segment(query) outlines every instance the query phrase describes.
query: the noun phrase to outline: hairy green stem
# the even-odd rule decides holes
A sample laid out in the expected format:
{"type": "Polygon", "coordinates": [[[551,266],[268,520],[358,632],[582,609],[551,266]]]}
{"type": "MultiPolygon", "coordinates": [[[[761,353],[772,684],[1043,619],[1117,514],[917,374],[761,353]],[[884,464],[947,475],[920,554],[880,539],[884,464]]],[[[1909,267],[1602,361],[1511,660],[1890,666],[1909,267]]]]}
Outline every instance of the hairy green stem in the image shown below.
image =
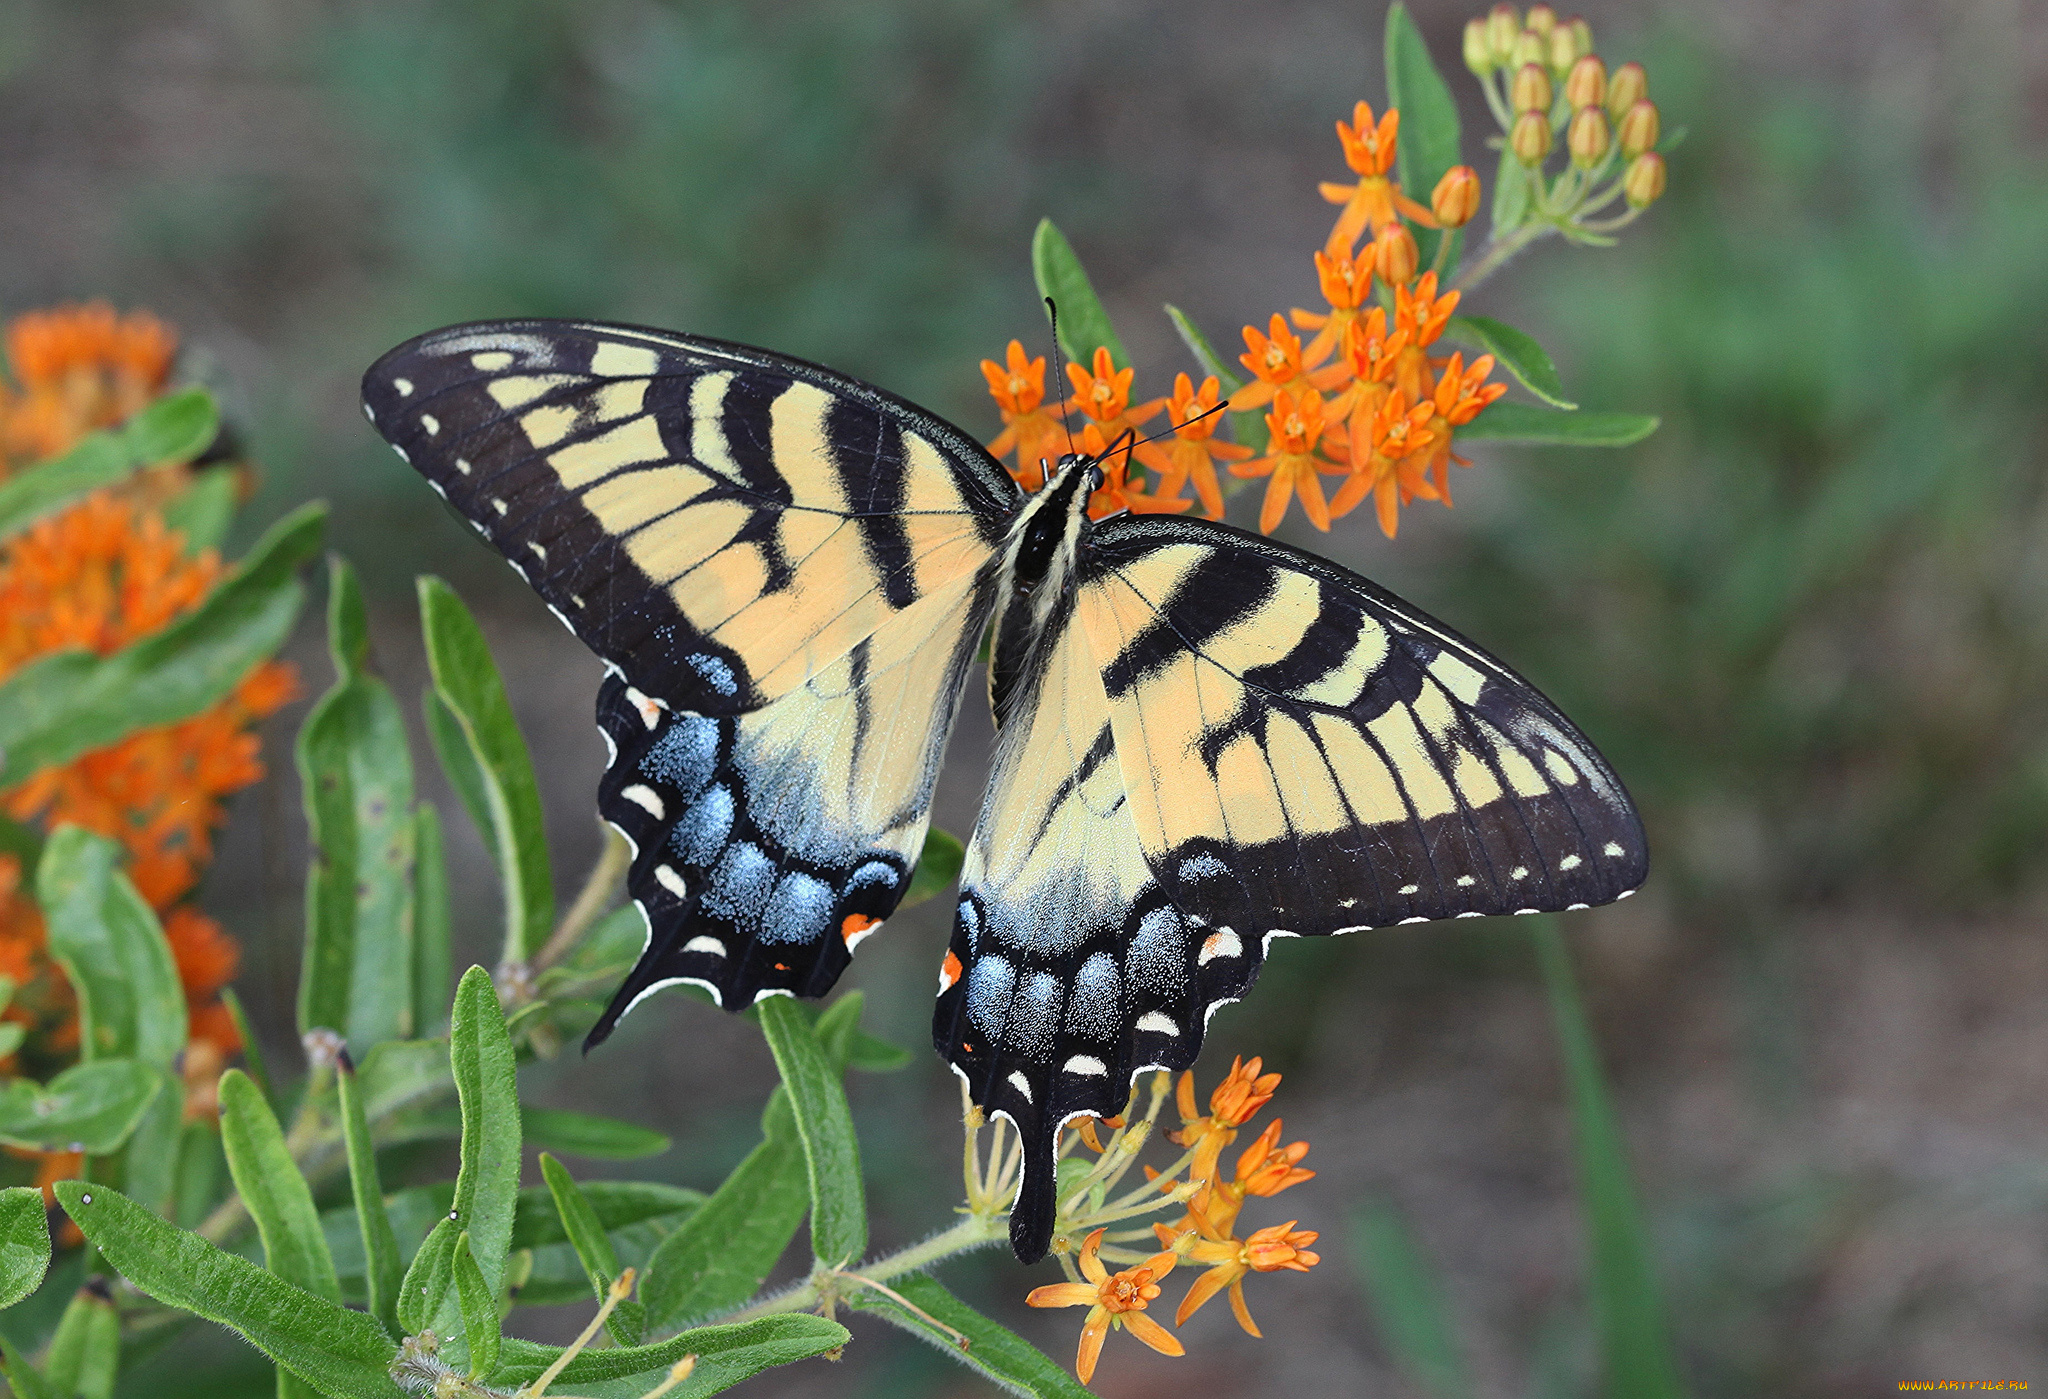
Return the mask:
{"type": "MultiPolygon", "coordinates": [[[[884,1282],[927,1268],[950,1257],[994,1244],[1008,1237],[1006,1214],[969,1214],[948,1229],[858,1269],[847,1270],[849,1276],[862,1282],[884,1282]]],[[[766,1316],[810,1309],[819,1304],[836,1273],[823,1269],[800,1285],[718,1319],[721,1324],[739,1323],[766,1316]]]]}

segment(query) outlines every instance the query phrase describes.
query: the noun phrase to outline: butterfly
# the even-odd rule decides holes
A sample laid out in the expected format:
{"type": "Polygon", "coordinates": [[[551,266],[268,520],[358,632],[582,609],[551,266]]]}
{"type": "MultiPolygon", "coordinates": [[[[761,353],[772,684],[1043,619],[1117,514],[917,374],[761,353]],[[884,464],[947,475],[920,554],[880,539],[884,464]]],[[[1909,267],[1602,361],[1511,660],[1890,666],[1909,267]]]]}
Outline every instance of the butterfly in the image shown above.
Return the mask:
{"type": "Polygon", "coordinates": [[[997,734],[983,807],[968,843],[935,1015],[934,1044],[985,1112],[1010,1118],[1026,1147],[1010,1238],[1020,1260],[1043,1257],[1055,1226],[1055,1141],[1072,1119],[1118,1113],[1137,1074],[1192,1065],[1213,1012],[1246,994],[1274,940],[1452,918],[1583,908],[1628,896],[1648,871],[1644,832],[1628,794],[1592,744],[1537,690],[1472,643],[1366,579],[1307,552],[1219,523],[1164,514],[1088,518],[1101,464],[1072,454],[1030,495],[966,432],[880,389],[811,363],[718,340],[606,323],[518,320],[458,325],[407,341],[367,371],[362,404],[373,425],[507,560],[607,667],[596,711],[610,754],[597,805],[632,845],[628,889],[647,921],[646,949],[589,1035],[592,1046],[658,988],[690,982],[735,1011],[771,995],[823,996],[904,895],[921,852],[945,744],[984,644],[997,734]]]}

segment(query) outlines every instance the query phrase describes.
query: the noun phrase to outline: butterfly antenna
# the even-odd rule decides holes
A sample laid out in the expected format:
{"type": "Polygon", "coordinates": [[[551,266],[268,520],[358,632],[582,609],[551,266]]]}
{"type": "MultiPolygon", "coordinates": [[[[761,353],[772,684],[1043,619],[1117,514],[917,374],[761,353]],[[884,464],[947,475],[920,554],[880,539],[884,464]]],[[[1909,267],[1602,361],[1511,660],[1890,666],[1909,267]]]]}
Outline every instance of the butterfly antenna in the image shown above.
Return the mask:
{"type": "Polygon", "coordinates": [[[1067,388],[1066,362],[1058,333],[1056,303],[1050,295],[1044,298],[1051,324],[1053,342],[1052,349],[1057,368],[1055,383],[1060,395],[1060,414],[1063,428],[1066,432],[1070,455],[1076,451],[1066,406],[1067,388]]]}
{"type": "Polygon", "coordinates": [[[1192,425],[1227,409],[1228,405],[1227,401],[1217,403],[1181,425],[1171,425],[1165,430],[1147,437],[1135,443],[1133,449],[1137,445],[1146,445],[1164,439],[1177,431],[1179,426],[1187,426],[1192,425]]]}

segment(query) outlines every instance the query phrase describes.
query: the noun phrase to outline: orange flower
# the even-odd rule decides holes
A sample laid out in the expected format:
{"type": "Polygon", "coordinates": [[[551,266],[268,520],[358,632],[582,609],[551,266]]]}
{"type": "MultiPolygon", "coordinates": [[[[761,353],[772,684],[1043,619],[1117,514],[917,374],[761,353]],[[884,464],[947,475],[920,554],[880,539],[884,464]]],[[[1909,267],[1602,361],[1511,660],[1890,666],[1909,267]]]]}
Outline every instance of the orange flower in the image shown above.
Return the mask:
{"type": "Polygon", "coordinates": [[[1279,1073],[1261,1075],[1262,1057],[1254,1056],[1248,1063],[1236,1056],[1227,1077],[1211,1094],[1209,1115],[1197,1115],[1193,1074],[1184,1072],[1177,1086],[1177,1105],[1184,1125],[1181,1131],[1170,1135],[1173,1142],[1197,1149],[1189,1178],[1214,1181],[1219,1154],[1236,1139],[1236,1130],[1270,1101],[1282,1077],[1279,1073]]]}
{"type": "MultiPolygon", "coordinates": [[[[1093,354],[1092,370],[1070,362],[1065,368],[1075,391],[1067,406],[1080,409],[1100,430],[1104,441],[1112,443],[1128,428],[1139,438],[1145,434],[1134,432],[1167,405],[1164,397],[1131,406],[1130,393],[1135,371],[1131,368],[1116,370],[1107,347],[1098,347],[1093,354]]],[[[1154,445],[1136,449],[1138,459],[1155,470],[1165,470],[1165,460],[1154,445]]]]}
{"type": "Polygon", "coordinates": [[[1334,347],[1342,347],[1349,326],[1355,323],[1361,306],[1371,294],[1374,266],[1371,256],[1354,258],[1348,250],[1340,250],[1334,255],[1325,251],[1316,251],[1314,261],[1321,291],[1331,308],[1330,314],[1312,313],[1296,308],[1290,313],[1296,327],[1319,331],[1303,352],[1311,362],[1319,362],[1334,347]]]}
{"type": "Polygon", "coordinates": [[[1298,1167],[1310,1148],[1306,1141],[1298,1141],[1283,1148],[1278,1145],[1283,1121],[1274,1119],[1255,1142],[1238,1157],[1234,1179],[1206,1187],[1191,1198],[1189,1217],[1204,1216],[1218,1235],[1228,1235],[1248,1197],[1270,1197],[1314,1177],[1316,1172],[1298,1167]]]}
{"type": "Polygon", "coordinates": [[[1067,431],[1061,412],[1043,408],[1045,358],[1027,360],[1020,342],[1013,339],[1007,349],[1007,367],[986,359],[980,362],[990,393],[997,403],[1006,427],[987,449],[999,459],[1014,449],[1018,452],[1018,466],[1012,473],[1028,492],[1041,488],[1045,479],[1044,463],[1061,455],[1055,444],[1067,431]]]}
{"type": "Polygon", "coordinates": [[[1452,453],[1453,429],[1468,422],[1507,391],[1505,385],[1485,382],[1494,365],[1493,356],[1482,356],[1468,369],[1464,368],[1461,353],[1454,353],[1444,368],[1431,400],[1434,412],[1427,425],[1431,438],[1418,469],[1433,476],[1437,495],[1447,507],[1451,503],[1448,487],[1448,464],[1453,462],[1468,467],[1471,462],[1452,453]]]}
{"type": "Polygon", "coordinates": [[[1140,1266],[1111,1275],[1097,1256],[1105,1230],[1098,1228],[1086,1238],[1077,1261],[1087,1282],[1051,1284],[1034,1289],[1026,1298],[1027,1306],[1046,1308],[1085,1305],[1090,1308],[1083,1326],[1075,1366],[1076,1375],[1083,1384],[1090,1382],[1104,1341],[1110,1329],[1121,1328],[1160,1353],[1177,1357],[1185,1354],[1180,1342],[1143,1312],[1160,1293],[1159,1281],[1175,1267],[1178,1257],[1172,1251],[1159,1253],[1140,1266]]]}
{"type": "Polygon", "coordinates": [[[1224,518],[1224,503],[1213,463],[1241,461],[1254,455],[1249,447],[1216,439],[1213,435],[1221,415],[1212,411],[1218,406],[1219,379],[1209,375],[1196,392],[1188,374],[1178,373],[1169,406],[1169,420],[1175,424],[1173,437],[1163,444],[1168,464],[1156,493],[1163,498],[1176,498],[1190,480],[1210,519],[1224,518]]]}
{"type": "Polygon", "coordinates": [[[1110,443],[1105,442],[1100,428],[1092,422],[1085,425],[1077,446],[1082,454],[1095,457],[1104,475],[1104,484],[1092,494],[1088,508],[1090,519],[1098,519],[1128,510],[1134,513],[1173,513],[1185,510],[1193,503],[1178,496],[1178,486],[1170,496],[1163,488],[1151,495],[1127,481],[1133,444],[1126,442],[1111,455],[1110,443]]]}
{"type": "Polygon", "coordinates": [[[1437,275],[1431,271],[1418,279],[1412,289],[1396,286],[1396,328],[1407,333],[1408,339],[1396,362],[1394,383],[1407,392],[1410,401],[1418,401],[1430,395],[1432,386],[1430,370],[1441,367],[1444,361],[1431,358],[1423,351],[1440,336],[1457,306],[1462,293],[1454,289],[1437,296],[1437,275]]]}
{"type": "Polygon", "coordinates": [[[1326,414],[1333,419],[1349,418],[1354,429],[1362,407],[1368,422],[1391,390],[1391,382],[1399,353],[1408,343],[1408,333],[1401,329],[1388,336],[1385,308],[1377,307],[1348,325],[1343,347],[1345,365],[1352,378],[1350,386],[1326,408],[1326,414]]]}
{"type": "Polygon", "coordinates": [[[1242,1281],[1252,1273],[1289,1270],[1306,1272],[1320,1261],[1319,1255],[1307,1249],[1319,1237],[1318,1230],[1295,1231],[1294,1221],[1260,1230],[1243,1241],[1227,1237],[1198,1236],[1185,1250],[1189,1262],[1211,1265],[1191,1286],[1176,1312],[1176,1324],[1180,1326],[1218,1292],[1228,1288],[1234,1314],[1245,1331],[1256,1338],[1262,1336],[1250,1315],[1243,1296],[1242,1281]]]}
{"type": "Polygon", "coordinates": [[[1335,123],[1348,167],[1361,178],[1353,185],[1324,182],[1318,187],[1326,200],[1344,206],[1325,246],[1331,254],[1352,249],[1361,231],[1375,232],[1402,215],[1428,227],[1436,226],[1432,212],[1403,193],[1399,185],[1386,177],[1396,158],[1399,111],[1390,107],[1375,125],[1369,104],[1360,100],[1354,108],[1353,124],[1335,123]]]}
{"type": "Polygon", "coordinates": [[[1312,389],[1326,389],[1342,382],[1346,369],[1339,365],[1312,372],[1330,350],[1328,346],[1313,354],[1305,354],[1300,338],[1289,330],[1281,314],[1272,314],[1268,334],[1261,334],[1255,327],[1247,326],[1242,331],[1248,350],[1238,358],[1255,378],[1234,392],[1230,400],[1231,411],[1246,411],[1269,403],[1283,389],[1299,394],[1312,389]]]}
{"type": "Polygon", "coordinates": [[[1318,473],[1340,469],[1314,453],[1326,430],[1324,405],[1319,395],[1307,389],[1299,400],[1283,389],[1277,396],[1274,410],[1266,415],[1271,437],[1269,456],[1230,466],[1232,474],[1247,478],[1265,476],[1270,478],[1260,517],[1260,532],[1271,533],[1284,517],[1290,497],[1299,494],[1305,514],[1318,529],[1328,532],[1330,517],[1318,473]]]}
{"type": "Polygon", "coordinates": [[[1434,440],[1427,426],[1436,410],[1432,399],[1410,406],[1407,393],[1397,386],[1367,421],[1363,406],[1355,409],[1349,435],[1351,446],[1351,475],[1331,502],[1331,514],[1339,517],[1354,508],[1368,493],[1373,494],[1382,530],[1391,539],[1398,527],[1398,505],[1418,495],[1433,499],[1438,495],[1422,474],[1424,460],[1414,455],[1434,440]]]}
{"type": "Polygon", "coordinates": [[[109,304],[96,302],[24,314],[8,324],[5,349],[16,387],[0,386],[0,472],[65,452],[89,431],[119,423],[155,398],[165,385],[178,344],[175,332],[147,312],[137,311],[119,319],[109,304]]]}

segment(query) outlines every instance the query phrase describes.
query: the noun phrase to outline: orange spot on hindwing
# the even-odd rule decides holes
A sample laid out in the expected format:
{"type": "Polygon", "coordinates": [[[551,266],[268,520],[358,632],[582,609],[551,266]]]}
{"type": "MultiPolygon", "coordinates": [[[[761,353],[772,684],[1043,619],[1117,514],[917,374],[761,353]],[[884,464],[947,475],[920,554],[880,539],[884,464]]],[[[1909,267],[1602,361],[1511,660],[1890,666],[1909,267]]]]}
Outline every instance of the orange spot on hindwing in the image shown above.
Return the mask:
{"type": "Polygon", "coordinates": [[[882,923],[882,919],[866,915],[850,914],[842,920],[841,935],[850,954],[860,942],[874,932],[882,923]]]}
{"type": "Polygon", "coordinates": [[[962,965],[956,954],[949,949],[942,965],[939,978],[939,988],[941,995],[958,981],[962,973],[962,965]]]}

